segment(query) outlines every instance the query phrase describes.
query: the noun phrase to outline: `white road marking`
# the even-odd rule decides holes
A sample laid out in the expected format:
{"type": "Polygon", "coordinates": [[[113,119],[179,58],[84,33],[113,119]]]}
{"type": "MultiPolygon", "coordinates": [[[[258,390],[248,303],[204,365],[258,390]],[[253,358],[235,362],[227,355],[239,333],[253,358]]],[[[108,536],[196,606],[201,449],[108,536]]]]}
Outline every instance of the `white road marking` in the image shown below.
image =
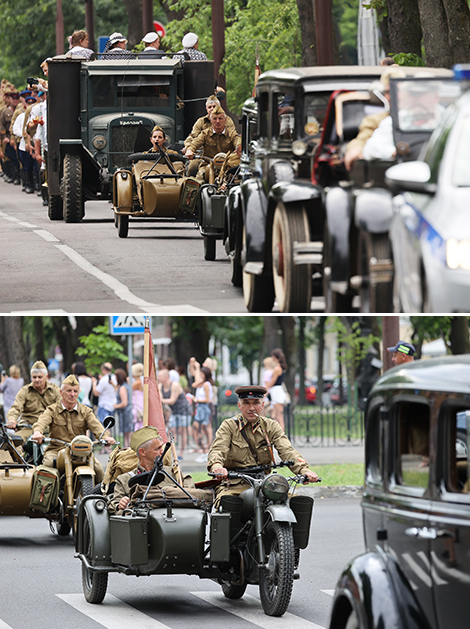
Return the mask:
{"type": "Polygon", "coordinates": [[[46,230],[33,230],[35,234],[39,235],[41,237],[45,240],[51,242],[60,242],[60,240],[46,230]]]}
{"type": "Polygon", "coordinates": [[[36,225],[32,224],[25,221],[21,221],[18,223],[22,226],[33,229],[37,229],[39,227],[36,225]]]}
{"type": "Polygon", "coordinates": [[[105,627],[109,629],[129,629],[129,627],[137,627],[140,629],[168,629],[168,626],[158,621],[128,605],[112,595],[107,594],[105,600],[99,605],[87,603],[82,594],[57,594],[58,597],[78,611],[105,627]]]}
{"type": "Polygon", "coordinates": [[[10,625],[8,625],[5,623],[0,619],[0,629],[12,629],[10,625]]]}
{"type": "Polygon", "coordinates": [[[10,311],[9,315],[10,314],[18,316],[25,316],[41,314],[47,313],[47,315],[64,315],[69,314],[65,310],[59,309],[54,309],[50,310],[38,309],[40,310],[22,311],[10,311]]]}
{"type": "Polygon", "coordinates": [[[281,617],[271,617],[266,615],[261,606],[260,600],[250,595],[245,594],[243,598],[232,601],[224,596],[222,592],[205,591],[193,591],[192,594],[221,609],[265,629],[285,629],[287,626],[290,629],[325,629],[324,627],[287,612],[281,617]]]}
{"type": "Polygon", "coordinates": [[[3,217],[4,218],[7,220],[12,221],[10,222],[15,222],[19,223],[20,221],[21,220],[15,217],[12,217],[4,214],[3,217]]]}
{"type": "Polygon", "coordinates": [[[334,589],[330,590],[327,589],[323,590],[320,591],[328,595],[333,596],[334,596],[335,592],[335,590],[334,589]]]}

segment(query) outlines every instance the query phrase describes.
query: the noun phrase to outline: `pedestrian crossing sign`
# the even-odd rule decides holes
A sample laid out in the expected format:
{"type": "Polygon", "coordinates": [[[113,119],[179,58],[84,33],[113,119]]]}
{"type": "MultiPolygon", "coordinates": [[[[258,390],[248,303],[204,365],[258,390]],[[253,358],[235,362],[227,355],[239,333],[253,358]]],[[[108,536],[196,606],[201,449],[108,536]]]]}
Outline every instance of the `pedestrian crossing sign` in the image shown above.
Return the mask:
{"type": "Polygon", "coordinates": [[[110,318],[110,335],[127,335],[144,334],[145,330],[145,327],[147,320],[151,330],[151,317],[142,315],[112,315],[110,318]]]}

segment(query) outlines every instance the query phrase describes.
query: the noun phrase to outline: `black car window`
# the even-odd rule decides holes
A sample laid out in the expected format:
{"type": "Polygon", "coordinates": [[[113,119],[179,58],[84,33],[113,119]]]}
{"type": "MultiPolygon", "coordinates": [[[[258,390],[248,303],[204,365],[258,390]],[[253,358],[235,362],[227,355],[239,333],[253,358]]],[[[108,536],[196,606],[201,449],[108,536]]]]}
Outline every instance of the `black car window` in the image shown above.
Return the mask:
{"type": "Polygon", "coordinates": [[[418,402],[399,402],[394,408],[397,444],[398,450],[396,460],[398,467],[395,471],[397,484],[425,489],[428,485],[429,475],[429,434],[430,414],[429,405],[418,402]]]}
{"type": "Polygon", "coordinates": [[[454,105],[450,105],[444,115],[439,126],[431,136],[424,158],[429,165],[431,170],[431,174],[430,183],[437,183],[439,168],[449,134],[457,117],[458,112],[454,105]]]}
{"type": "Polygon", "coordinates": [[[470,411],[456,408],[450,408],[445,411],[444,421],[441,425],[444,429],[444,433],[442,437],[439,441],[443,446],[441,455],[442,457],[442,471],[446,488],[448,492],[466,494],[470,502],[470,483],[469,466],[470,462],[469,457],[470,435],[467,430],[468,420],[470,416],[470,411]]]}
{"type": "Polygon", "coordinates": [[[258,97],[258,134],[260,138],[265,139],[269,137],[269,93],[267,92],[261,92],[258,97]]]}
{"type": "Polygon", "coordinates": [[[283,92],[275,92],[273,95],[273,115],[272,138],[279,138],[279,146],[286,145],[290,146],[294,137],[295,105],[293,93],[283,92]]]}

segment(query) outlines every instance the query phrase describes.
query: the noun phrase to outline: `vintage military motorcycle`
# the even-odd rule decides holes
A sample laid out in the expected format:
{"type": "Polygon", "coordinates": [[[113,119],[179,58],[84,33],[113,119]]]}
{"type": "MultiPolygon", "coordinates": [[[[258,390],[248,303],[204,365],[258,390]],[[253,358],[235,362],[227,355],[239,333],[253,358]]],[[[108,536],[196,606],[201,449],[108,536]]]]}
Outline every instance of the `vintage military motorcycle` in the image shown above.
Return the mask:
{"type": "Polygon", "coordinates": [[[192,574],[218,581],[226,598],[237,599],[242,597],[248,584],[258,584],[263,610],[269,616],[282,616],[289,605],[301,549],[307,548],[314,498],[293,494],[294,485],[305,482],[304,476],[285,477],[272,472],[273,468],[292,465],[292,461],[266,466],[261,465],[229,473],[229,478],[245,480],[250,486],[239,496],[223,496],[218,510],[211,512],[212,497],[208,498],[207,483],[218,484],[217,480],[203,481],[204,488],[186,489],[173,479],[174,486],[159,486],[166,473],[159,457],[152,472],[134,476],[131,480],[131,500],[127,509],[120,515],[108,515],[108,498],[101,496],[87,496],[80,502],[76,542],[77,555],[82,562],[82,582],[85,599],[90,603],[101,603],[106,595],[109,572],[117,572],[129,575],[192,574]]]}

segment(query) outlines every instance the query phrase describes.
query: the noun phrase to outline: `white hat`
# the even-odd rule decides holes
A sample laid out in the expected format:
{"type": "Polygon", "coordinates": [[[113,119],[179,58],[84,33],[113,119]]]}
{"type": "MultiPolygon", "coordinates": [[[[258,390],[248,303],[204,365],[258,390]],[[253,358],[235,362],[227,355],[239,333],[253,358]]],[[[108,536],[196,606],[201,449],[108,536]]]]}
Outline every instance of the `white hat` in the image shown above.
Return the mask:
{"type": "Polygon", "coordinates": [[[147,44],[150,44],[154,42],[159,38],[158,34],[154,31],[155,32],[150,32],[145,35],[142,39],[143,42],[147,44]]]}
{"type": "Polygon", "coordinates": [[[190,48],[194,47],[197,43],[198,41],[198,37],[195,33],[191,32],[189,32],[184,36],[182,40],[182,44],[184,48],[190,48]]]}
{"type": "Polygon", "coordinates": [[[118,32],[115,32],[109,36],[109,42],[110,44],[114,44],[118,42],[127,42],[127,40],[122,34],[118,32]]]}

